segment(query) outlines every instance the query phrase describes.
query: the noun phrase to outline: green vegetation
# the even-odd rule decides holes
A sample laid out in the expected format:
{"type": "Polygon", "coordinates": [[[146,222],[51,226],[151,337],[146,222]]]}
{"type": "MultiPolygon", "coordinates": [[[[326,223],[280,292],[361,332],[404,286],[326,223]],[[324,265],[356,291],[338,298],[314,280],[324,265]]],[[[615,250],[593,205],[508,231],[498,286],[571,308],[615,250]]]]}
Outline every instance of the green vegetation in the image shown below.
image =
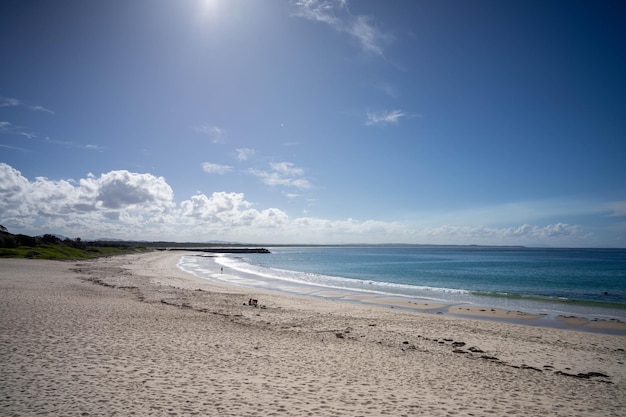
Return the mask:
{"type": "Polygon", "coordinates": [[[85,250],[73,248],[63,244],[56,245],[39,245],[34,247],[26,246],[22,246],[15,248],[0,248],[0,258],[4,257],[61,260],[84,259],[130,253],[142,250],[141,248],[105,247],[94,246],[85,250]]]}
{"type": "Polygon", "coordinates": [[[79,238],[75,239],[61,239],[56,236],[48,234],[41,236],[34,237],[23,235],[15,235],[10,233],[2,226],[0,226],[0,257],[62,260],[85,259],[129,253],[148,250],[144,247],[115,242],[87,242],[83,241],[79,238]]]}

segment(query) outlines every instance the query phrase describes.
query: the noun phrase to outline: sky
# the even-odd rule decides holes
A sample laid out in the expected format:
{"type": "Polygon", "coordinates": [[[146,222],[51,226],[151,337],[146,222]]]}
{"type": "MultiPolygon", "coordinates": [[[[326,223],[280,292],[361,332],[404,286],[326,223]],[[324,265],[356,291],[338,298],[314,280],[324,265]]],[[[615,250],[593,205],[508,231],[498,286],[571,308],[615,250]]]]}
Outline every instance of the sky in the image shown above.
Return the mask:
{"type": "Polygon", "coordinates": [[[219,241],[266,244],[327,244],[382,243],[513,245],[561,247],[626,247],[626,5],[623,1],[555,0],[95,0],[19,1],[0,3],[0,223],[11,232],[35,235],[51,233],[73,238],[204,242],[219,241]]]}

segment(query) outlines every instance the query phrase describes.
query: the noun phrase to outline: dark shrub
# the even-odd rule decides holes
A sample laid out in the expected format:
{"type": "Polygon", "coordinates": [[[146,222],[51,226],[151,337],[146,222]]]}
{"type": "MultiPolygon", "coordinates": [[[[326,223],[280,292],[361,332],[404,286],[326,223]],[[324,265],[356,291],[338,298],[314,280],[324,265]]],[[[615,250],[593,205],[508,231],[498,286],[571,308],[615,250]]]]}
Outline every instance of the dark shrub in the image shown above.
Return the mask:
{"type": "Polygon", "coordinates": [[[14,235],[15,238],[17,243],[17,246],[28,246],[32,247],[36,246],[37,242],[37,239],[33,237],[25,235],[19,234],[18,235],[14,235]]]}
{"type": "Polygon", "coordinates": [[[41,237],[41,242],[45,244],[57,244],[61,242],[61,241],[57,236],[50,234],[46,234],[41,237]]]}

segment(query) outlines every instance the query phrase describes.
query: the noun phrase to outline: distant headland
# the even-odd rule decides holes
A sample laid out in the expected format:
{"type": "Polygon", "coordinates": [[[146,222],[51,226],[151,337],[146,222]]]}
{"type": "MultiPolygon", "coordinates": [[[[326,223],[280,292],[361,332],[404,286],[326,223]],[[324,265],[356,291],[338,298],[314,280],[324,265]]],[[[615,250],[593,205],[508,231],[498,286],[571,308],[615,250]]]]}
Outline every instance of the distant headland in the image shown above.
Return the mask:
{"type": "Polygon", "coordinates": [[[256,247],[222,247],[200,248],[195,248],[176,247],[174,248],[160,248],[157,250],[182,251],[192,251],[210,253],[234,253],[232,254],[241,253],[271,253],[268,249],[264,248],[256,247]]]}

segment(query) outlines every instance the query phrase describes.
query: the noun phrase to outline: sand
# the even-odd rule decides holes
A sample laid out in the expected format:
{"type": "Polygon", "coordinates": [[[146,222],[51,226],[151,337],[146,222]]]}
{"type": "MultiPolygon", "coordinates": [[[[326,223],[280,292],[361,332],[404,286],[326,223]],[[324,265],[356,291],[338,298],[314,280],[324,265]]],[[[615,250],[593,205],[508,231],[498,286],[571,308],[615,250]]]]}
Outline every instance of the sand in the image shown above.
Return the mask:
{"type": "Polygon", "coordinates": [[[88,261],[72,262],[0,259],[0,415],[7,416],[374,416],[507,416],[626,416],[626,336],[532,326],[446,314],[439,315],[377,305],[259,291],[216,284],[181,271],[175,266],[183,252],[155,252],[88,261]],[[260,300],[257,308],[244,305],[250,297],[260,300]]]}

